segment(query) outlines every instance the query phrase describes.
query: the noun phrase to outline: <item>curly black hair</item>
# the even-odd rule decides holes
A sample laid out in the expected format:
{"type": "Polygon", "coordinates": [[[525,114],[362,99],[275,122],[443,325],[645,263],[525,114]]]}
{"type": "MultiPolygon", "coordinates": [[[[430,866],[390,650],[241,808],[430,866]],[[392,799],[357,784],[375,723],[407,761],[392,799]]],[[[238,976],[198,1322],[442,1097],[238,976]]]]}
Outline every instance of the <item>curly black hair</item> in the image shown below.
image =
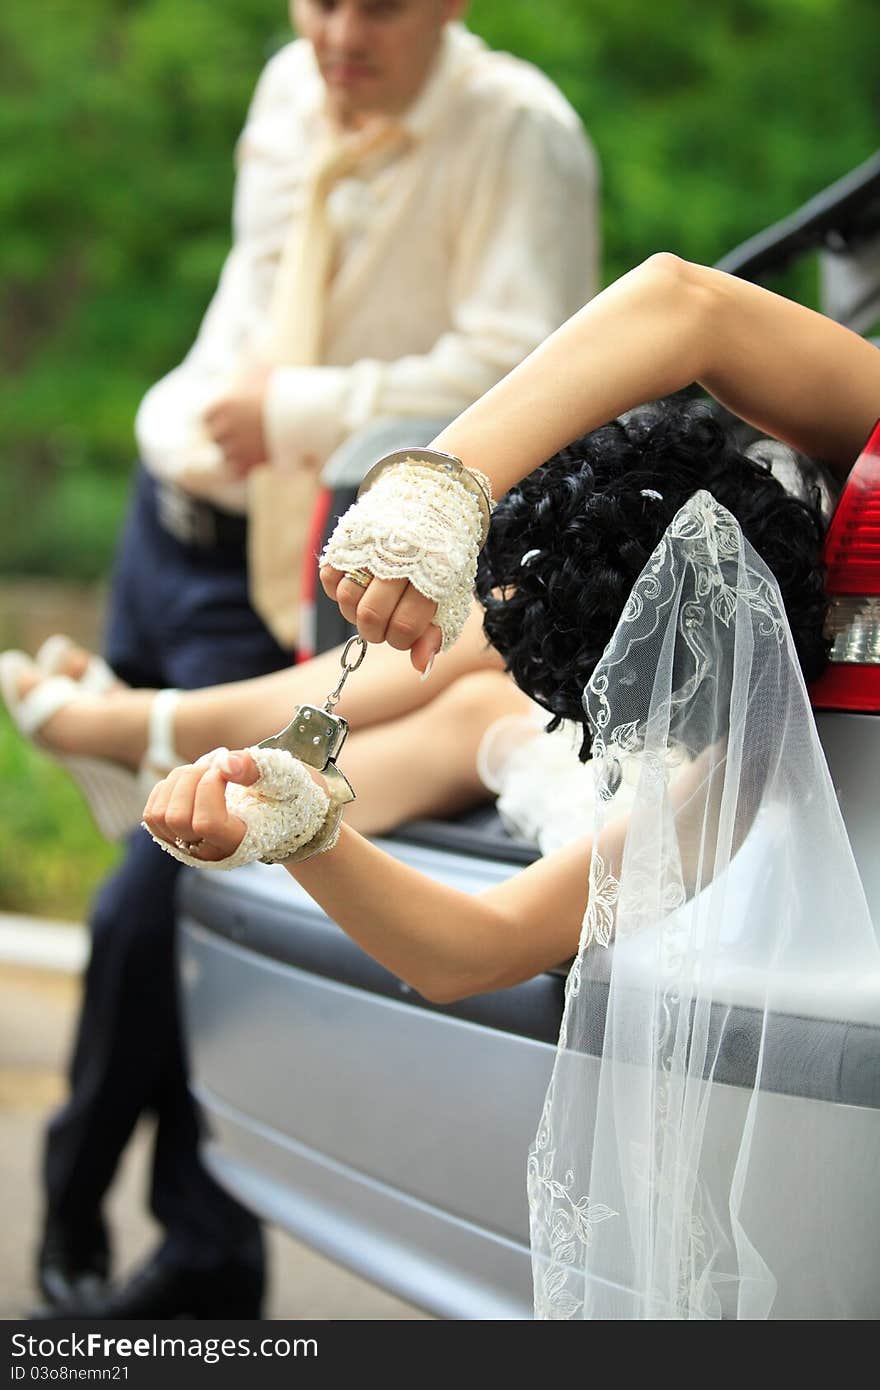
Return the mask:
{"type": "Polygon", "coordinates": [[[477,594],[485,610],[484,631],[518,685],[552,715],[550,730],[564,719],[579,723],[584,731],[581,758],[588,758],[591,734],[584,718],[582,693],[614,630],[633,585],[676,511],[700,488],[706,489],[738,519],[744,534],[777,578],[805,679],[812,680],[826,664],[824,572],[820,557],[823,529],[818,496],[806,502],[789,495],[765,465],[745,455],[706,403],[673,399],[648,405],[573,442],[510,491],[498,504],[478,567],[477,594]]]}

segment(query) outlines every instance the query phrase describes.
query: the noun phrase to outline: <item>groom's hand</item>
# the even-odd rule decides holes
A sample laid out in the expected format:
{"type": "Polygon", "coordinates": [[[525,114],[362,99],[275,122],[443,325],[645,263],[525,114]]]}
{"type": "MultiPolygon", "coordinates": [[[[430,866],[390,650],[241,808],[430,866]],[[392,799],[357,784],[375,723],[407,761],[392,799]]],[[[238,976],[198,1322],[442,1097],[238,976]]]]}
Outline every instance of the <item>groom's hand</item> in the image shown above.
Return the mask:
{"type": "Polygon", "coordinates": [[[226,460],[237,475],[243,477],[253,468],[266,462],[268,453],[264,425],[265,400],[271,368],[260,366],[252,369],[240,377],[215,401],[205,410],[203,418],[205,427],[210,437],[220,448],[226,460]]]}

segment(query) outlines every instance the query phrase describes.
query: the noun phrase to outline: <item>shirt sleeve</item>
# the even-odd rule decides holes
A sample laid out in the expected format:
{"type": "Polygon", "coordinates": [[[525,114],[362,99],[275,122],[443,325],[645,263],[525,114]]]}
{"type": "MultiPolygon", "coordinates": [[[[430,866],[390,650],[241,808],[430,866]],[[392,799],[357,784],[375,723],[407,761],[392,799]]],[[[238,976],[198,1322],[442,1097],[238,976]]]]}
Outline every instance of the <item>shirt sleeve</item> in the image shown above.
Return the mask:
{"type": "Polygon", "coordinates": [[[454,250],[450,273],[451,325],[427,352],[387,361],[366,358],[347,367],[279,367],[271,376],[266,402],[266,431],[272,461],[290,467],[300,458],[322,463],[346,436],[380,416],[455,416],[488,390],[596,292],[598,285],[598,166],[591,147],[574,116],[569,124],[549,112],[521,109],[457,163],[450,201],[454,250]]]}
{"type": "Polygon", "coordinates": [[[233,207],[233,244],[223,264],[218,283],[192,346],[181,363],[148,390],[136,414],[135,429],[140,455],[152,473],[174,479],[203,470],[223,481],[228,471],[221,451],[205,433],[202,421],[204,411],[236,373],[243,356],[242,348],[252,328],[253,304],[257,286],[259,247],[249,232],[249,138],[253,123],[272,110],[279,98],[280,64],[274,58],[261,73],[236,150],[237,173],[233,207]]]}
{"type": "Polygon", "coordinates": [[[232,345],[245,328],[245,309],[250,279],[247,253],[235,247],[226,258],[220,281],[192,348],[181,364],[154,384],[141,401],[134,424],[141,459],[153,473],[169,478],[200,468],[223,475],[226,471],[222,453],[203,429],[203,414],[232,376],[237,358],[232,345]]]}

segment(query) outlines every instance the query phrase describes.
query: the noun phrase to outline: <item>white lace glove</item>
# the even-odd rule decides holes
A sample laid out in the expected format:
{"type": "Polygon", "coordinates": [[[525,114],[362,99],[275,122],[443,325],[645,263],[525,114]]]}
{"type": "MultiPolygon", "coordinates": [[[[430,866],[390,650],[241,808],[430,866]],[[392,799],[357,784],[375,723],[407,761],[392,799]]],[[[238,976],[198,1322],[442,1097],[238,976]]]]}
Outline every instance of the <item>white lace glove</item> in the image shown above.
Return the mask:
{"type": "MultiPolygon", "coordinates": [[[[246,823],[246,834],[233,854],[219,861],[207,861],[153,835],[155,842],[181,863],[194,867],[228,870],[253,862],[278,863],[290,858],[296,850],[309,843],[320,831],[331,808],[331,800],[326,791],[315,782],[304,765],[285,750],[252,747],[247,750],[260,770],[259,780],[248,788],[231,782],[226,785],[226,803],[228,811],[246,823]]],[[[332,848],[338,837],[338,832],[319,852],[332,848]]]]}
{"type": "MultiPolygon", "coordinates": [[[[338,521],[319,562],[343,572],[362,569],[380,579],[407,579],[422,594],[439,605],[434,620],[441,632],[443,652],[458,639],[469,613],[479,550],[484,534],[483,513],[475,496],[453,476],[426,464],[410,459],[390,466],[338,521]]],[[[492,493],[488,479],[471,469],[489,499],[492,493]]]]}

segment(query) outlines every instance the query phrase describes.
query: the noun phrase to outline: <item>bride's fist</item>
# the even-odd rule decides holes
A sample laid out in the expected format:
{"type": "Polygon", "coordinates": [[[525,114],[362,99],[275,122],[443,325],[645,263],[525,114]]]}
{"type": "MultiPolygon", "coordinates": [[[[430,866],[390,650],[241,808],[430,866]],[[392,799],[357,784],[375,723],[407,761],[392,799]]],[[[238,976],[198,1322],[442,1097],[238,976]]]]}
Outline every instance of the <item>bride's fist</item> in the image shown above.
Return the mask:
{"type": "Polygon", "coordinates": [[[251,754],[246,751],[231,752],[222,748],[203,756],[195,764],[178,767],[152,789],[143,813],[144,824],[154,837],[176,848],[188,847],[190,855],[206,862],[216,862],[234,855],[244,837],[247,824],[227,805],[226,788],[231,782],[250,787],[259,780],[260,772],[251,754]]]}
{"type": "Polygon", "coordinates": [[[257,746],[243,751],[216,750],[193,765],[177,769],[152,791],[144,812],[144,825],[162,847],[184,864],[230,869],[259,860],[265,863],[283,862],[311,843],[326,824],[332,803],[322,777],[282,748],[257,746]]]}

